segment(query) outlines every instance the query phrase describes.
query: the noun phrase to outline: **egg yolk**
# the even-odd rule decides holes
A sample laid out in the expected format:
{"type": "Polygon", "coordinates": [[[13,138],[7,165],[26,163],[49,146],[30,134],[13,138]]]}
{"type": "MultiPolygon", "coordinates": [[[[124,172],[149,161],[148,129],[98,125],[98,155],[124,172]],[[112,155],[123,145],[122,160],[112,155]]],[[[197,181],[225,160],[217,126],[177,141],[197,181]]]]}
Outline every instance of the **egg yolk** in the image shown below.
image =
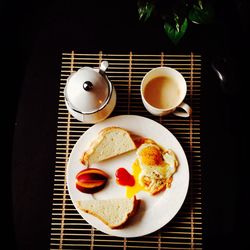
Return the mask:
{"type": "Polygon", "coordinates": [[[157,165],[157,166],[161,165],[163,161],[161,152],[156,147],[152,146],[150,146],[143,148],[140,152],[140,156],[141,162],[145,165],[150,166],[157,165]]]}
{"type": "Polygon", "coordinates": [[[145,190],[144,187],[139,184],[139,175],[141,171],[141,170],[138,159],[136,159],[132,166],[132,175],[134,176],[135,182],[134,186],[126,186],[126,195],[128,198],[132,198],[135,194],[141,191],[145,190]]]}

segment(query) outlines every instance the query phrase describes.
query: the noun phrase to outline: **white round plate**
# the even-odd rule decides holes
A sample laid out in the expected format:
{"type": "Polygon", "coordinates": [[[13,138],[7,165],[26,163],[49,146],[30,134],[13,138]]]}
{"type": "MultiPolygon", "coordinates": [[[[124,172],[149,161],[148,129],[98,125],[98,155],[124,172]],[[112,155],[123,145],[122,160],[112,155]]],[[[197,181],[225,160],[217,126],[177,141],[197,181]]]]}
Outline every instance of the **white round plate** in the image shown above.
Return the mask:
{"type": "Polygon", "coordinates": [[[123,229],[111,229],[101,221],[95,217],[82,211],[76,206],[75,206],[80,215],[91,225],[104,233],[120,237],[139,237],[153,232],[159,229],[165,225],[174,217],[181,207],[185,199],[189,184],[189,171],[188,162],[184,150],[176,138],[170,131],[160,124],[150,119],[144,117],[133,115],[122,115],[107,119],[90,127],[79,139],[73,148],[69,158],[66,173],[66,178],[69,194],[74,205],[76,201],[86,199],[92,199],[94,195],[96,199],[120,198],[125,197],[126,188],[117,184],[115,178],[115,171],[121,167],[125,168],[131,173],[133,163],[136,158],[136,150],[103,162],[91,165],[91,167],[96,167],[101,169],[108,173],[110,177],[104,189],[92,195],[80,192],[75,186],[77,173],[85,168],[80,161],[81,154],[88,148],[90,143],[97,137],[99,131],[105,127],[118,126],[123,128],[134,134],[152,139],[164,148],[173,150],[178,158],[179,164],[178,170],[174,175],[171,187],[153,196],[148,193],[142,191],[136,194],[137,199],[141,199],[141,205],[134,217],[130,218],[128,223],[123,229]]]}

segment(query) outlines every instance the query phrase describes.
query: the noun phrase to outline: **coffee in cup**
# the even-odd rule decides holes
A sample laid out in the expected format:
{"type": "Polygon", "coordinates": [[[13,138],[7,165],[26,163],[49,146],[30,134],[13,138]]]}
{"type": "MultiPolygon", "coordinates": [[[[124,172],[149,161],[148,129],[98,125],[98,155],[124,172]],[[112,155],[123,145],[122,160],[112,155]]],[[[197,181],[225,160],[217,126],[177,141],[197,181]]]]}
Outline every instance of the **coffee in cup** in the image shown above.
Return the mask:
{"type": "Polygon", "coordinates": [[[185,117],[189,117],[191,115],[192,111],[191,107],[187,104],[183,102],[186,95],[187,89],[186,81],[185,80],[181,73],[174,69],[169,67],[157,67],[149,71],[143,78],[141,85],[141,95],[143,103],[145,107],[151,114],[159,116],[163,116],[172,113],[177,116],[185,117]]]}

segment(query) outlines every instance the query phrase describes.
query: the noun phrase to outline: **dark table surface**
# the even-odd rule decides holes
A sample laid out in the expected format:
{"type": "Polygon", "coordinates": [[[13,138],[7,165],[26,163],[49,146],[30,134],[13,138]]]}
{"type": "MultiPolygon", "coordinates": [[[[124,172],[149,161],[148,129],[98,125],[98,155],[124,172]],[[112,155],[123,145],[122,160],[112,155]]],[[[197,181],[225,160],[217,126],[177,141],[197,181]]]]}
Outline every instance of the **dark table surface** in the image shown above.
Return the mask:
{"type": "Polygon", "coordinates": [[[4,115],[2,122],[7,118],[3,133],[7,138],[7,150],[3,157],[8,162],[1,168],[7,170],[3,175],[5,212],[2,216],[6,222],[3,228],[5,232],[2,245],[7,244],[8,249],[49,249],[49,235],[55,154],[58,90],[60,79],[61,53],[73,50],[85,53],[96,53],[101,50],[105,53],[126,53],[130,51],[150,54],[163,52],[170,53],[188,53],[193,52],[202,54],[201,144],[202,142],[202,177],[204,249],[246,249],[248,239],[247,230],[249,226],[249,198],[247,152],[247,139],[248,129],[246,100],[247,76],[249,74],[247,53],[249,53],[249,1],[213,1],[216,15],[213,24],[203,26],[190,25],[187,33],[178,45],[173,45],[164,34],[159,22],[154,20],[144,24],[138,21],[136,1],[61,1],[57,0],[25,1],[3,1],[1,13],[2,21],[2,52],[4,56],[4,72],[2,98],[4,106],[4,115]],[[223,57],[227,59],[228,75],[229,79],[226,85],[222,85],[211,66],[211,62],[223,57]]]}

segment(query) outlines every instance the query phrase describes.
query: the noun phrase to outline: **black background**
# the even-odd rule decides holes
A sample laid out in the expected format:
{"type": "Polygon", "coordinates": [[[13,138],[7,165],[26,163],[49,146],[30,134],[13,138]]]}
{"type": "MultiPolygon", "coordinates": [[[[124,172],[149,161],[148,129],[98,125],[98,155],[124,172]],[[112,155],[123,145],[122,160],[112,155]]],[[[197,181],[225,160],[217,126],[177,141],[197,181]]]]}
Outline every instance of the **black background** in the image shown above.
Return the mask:
{"type": "Polygon", "coordinates": [[[190,25],[187,33],[178,45],[173,45],[164,34],[160,22],[156,20],[143,24],[138,21],[136,1],[62,1],[56,0],[32,1],[25,0],[21,1],[1,1],[1,34],[2,73],[1,92],[3,135],[7,140],[3,147],[2,201],[5,209],[2,215],[4,220],[2,245],[7,245],[9,249],[49,249],[49,234],[55,154],[55,145],[58,92],[60,73],[61,53],[72,50],[89,53],[97,53],[101,50],[105,53],[127,53],[131,51],[138,53],[188,53],[192,51],[202,55],[202,88],[201,121],[203,190],[203,227],[204,249],[247,249],[249,221],[248,151],[247,138],[249,131],[248,112],[246,104],[249,81],[248,57],[249,51],[249,1],[213,1],[216,16],[213,24],[202,26],[190,25]],[[225,56],[229,62],[227,74],[229,79],[226,85],[222,85],[211,67],[211,62],[225,56]]]}

